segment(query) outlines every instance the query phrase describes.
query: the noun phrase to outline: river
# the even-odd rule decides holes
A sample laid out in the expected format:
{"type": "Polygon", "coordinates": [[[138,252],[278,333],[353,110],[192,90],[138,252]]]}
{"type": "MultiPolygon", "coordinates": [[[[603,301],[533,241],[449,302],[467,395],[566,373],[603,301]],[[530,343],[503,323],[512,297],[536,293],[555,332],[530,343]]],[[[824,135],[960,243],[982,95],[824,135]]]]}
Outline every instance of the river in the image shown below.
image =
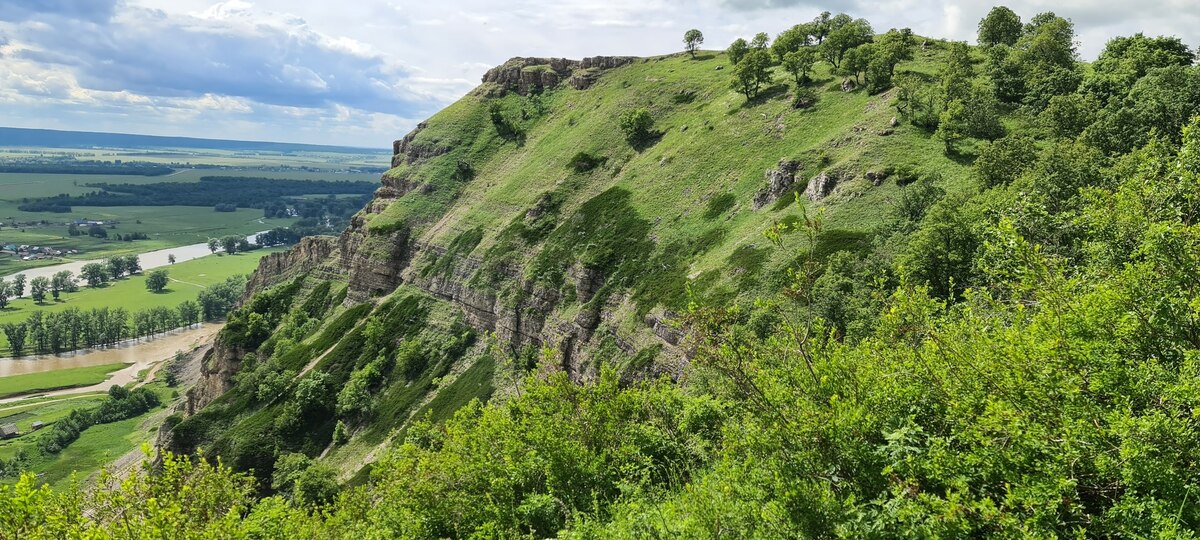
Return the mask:
{"type": "MultiPolygon", "coordinates": [[[[177,263],[212,255],[206,243],[198,243],[142,253],[138,255],[140,264],[143,270],[148,270],[169,265],[169,256],[174,255],[177,263]]],[[[49,277],[58,272],[66,270],[73,272],[77,277],[84,265],[95,262],[105,262],[101,259],[69,262],[57,265],[27,269],[4,277],[3,279],[10,281],[16,274],[25,274],[28,281],[36,277],[49,277]]],[[[247,240],[253,243],[258,233],[247,236],[247,240]]],[[[28,295],[28,284],[25,291],[28,295]]]]}
{"type": "Polygon", "coordinates": [[[32,397],[55,396],[106,390],[114,384],[123,385],[135,381],[138,373],[172,356],[178,351],[188,352],[211,339],[213,335],[222,328],[223,324],[203,324],[190,329],[173,331],[152,340],[130,340],[112,348],[86,350],[54,356],[49,355],[19,358],[0,358],[0,377],[110,364],[125,363],[126,367],[112,373],[104,382],[91,386],[65,389],[0,399],[0,404],[13,402],[32,397]]]}

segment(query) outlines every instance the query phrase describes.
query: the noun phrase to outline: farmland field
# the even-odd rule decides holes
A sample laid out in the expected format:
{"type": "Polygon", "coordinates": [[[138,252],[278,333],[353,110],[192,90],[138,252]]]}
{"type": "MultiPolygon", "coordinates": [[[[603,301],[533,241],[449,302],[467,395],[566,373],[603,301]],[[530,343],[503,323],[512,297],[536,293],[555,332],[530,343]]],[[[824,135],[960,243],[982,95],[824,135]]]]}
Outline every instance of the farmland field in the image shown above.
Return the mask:
{"type": "Polygon", "coordinates": [[[105,365],[67,369],[55,371],[17,375],[0,378],[0,398],[29,393],[81,386],[90,386],[104,381],[110,373],[126,366],[119,363],[105,365]]]}
{"type": "MultiPolygon", "coordinates": [[[[33,420],[44,422],[47,430],[54,422],[67,416],[73,410],[94,407],[104,399],[105,394],[87,394],[76,397],[43,400],[32,404],[7,407],[0,405],[0,423],[15,423],[22,435],[15,439],[0,441],[0,459],[10,459],[22,452],[29,457],[28,470],[40,475],[40,479],[58,489],[68,487],[73,474],[81,482],[101,467],[155,438],[159,422],[167,411],[165,406],[160,406],[142,415],[114,423],[95,425],[85,430],[78,439],[57,454],[44,454],[39,451],[37,444],[41,431],[30,431],[33,420]]],[[[169,404],[179,393],[158,382],[145,385],[159,395],[164,404],[169,404]]],[[[3,478],[0,483],[13,482],[14,478],[3,478]]]]}
{"type": "MultiPolygon", "coordinates": [[[[0,174],[0,244],[33,245],[80,252],[67,255],[66,260],[105,258],[113,255],[137,253],[203,242],[210,238],[231,235],[247,235],[274,228],[291,226],[297,219],[266,219],[259,209],[241,209],[231,212],[215,212],[212,207],[164,206],[108,207],[75,207],[69,213],[25,212],[17,208],[27,198],[51,196],[61,193],[81,195],[94,189],[82,187],[87,182],[142,183],[168,181],[193,182],[206,175],[257,176],[303,180],[319,179],[376,181],[379,175],[295,172],[279,173],[256,171],[212,171],[186,170],[174,175],[164,177],[73,175],[0,174]],[[86,236],[69,236],[68,225],[78,219],[117,222],[105,228],[110,238],[103,239],[86,236]],[[126,235],[143,232],[150,239],[131,242],[114,239],[113,235],[126,235]]],[[[0,276],[22,269],[64,262],[60,260],[23,261],[12,255],[0,255],[0,276]]]]}
{"type": "MultiPolygon", "coordinates": [[[[283,248],[269,248],[233,255],[213,255],[164,267],[169,273],[170,284],[162,293],[154,293],[146,289],[144,274],[127,277],[98,288],[82,287],[76,293],[63,293],[58,302],[48,299],[44,304],[38,305],[29,297],[12,300],[7,308],[0,311],[0,324],[22,322],[33,310],[50,311],[60,311],[72,307],[83,309],[106,307],[123,307],[131,311],[160,307],[174,307],[186,300],[195,300],[199,291],[209,285],[223,281],[231,276],[250,274],[257,266],[259,258],[283,248]]],[[[6,338],[0,334],[0,356],[6,356],[9,352],[6,338]]]]}

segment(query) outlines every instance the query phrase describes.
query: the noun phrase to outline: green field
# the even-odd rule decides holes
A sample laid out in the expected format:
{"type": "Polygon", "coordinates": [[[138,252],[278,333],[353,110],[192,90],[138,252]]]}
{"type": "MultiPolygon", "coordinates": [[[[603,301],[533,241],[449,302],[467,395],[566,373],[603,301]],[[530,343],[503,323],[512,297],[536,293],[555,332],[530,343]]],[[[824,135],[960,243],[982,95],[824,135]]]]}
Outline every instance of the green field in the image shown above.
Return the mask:
{"type": "MultiPolygon", "coordinates": [[[[70,213],[22,212],[18,207],[25,199],[54,196],[60,194],[79,195],[94,191],[87,183],[117,183],[140,184],[167,182],[197,182],[204,176],[262,177],[293,180],[378,181],[380,175],[373,173],[351,173],[334,171],[266,170],[251,168],[206,169],[182,169],[172,175],[160,176],[0,173],[0,245],[8,244],[46,246],[62,250],[74,249],[81,253],[67,256],[68,260],[90,259],[141,252],[203,242],[210,238],[231,235],[247,235],[272,228],[290,226],[296,219],[264,219],[262,210],[240,209],[234,212],[216,212],[210,207],[75,207],[70,213]],[[110,235],[144,233],[151,239],[132,242],[68,235],[68,224],[77,219],[85,219],[120,222],[107,231],[110,235]]],[[[336,161],[324,162],[317,158],[336,160],[337,156],[309,157],[311,161],[291,162],[278,155],[267,158],[239,157],[228,163],[215,158],[170,153],[171,158],[159,158],[160,162],[185,161],[188,156],[192,162],[234,166],[303,166],[312,169],[332,169],[348,165],[336,161]]],[[[0,255],[0,276],[24,269],[63,262],[58,260],[22,261],[11,255],[0,255]]],[[[134,152],[127,154],[106,151],[102,154],[81,156],[82,159],[136,159],[140,161],[154,161],[153,157],[134,152]]],[[[29,157],[29,154],[13,154],[14,149],[0,149],[0,158],[29,157]]],[[[88,151],[66,151],[74,155],[88,151]]],[[[368,165],[356,162],[349,165],[368,165]]]]}
{"type": "MultiPolygon", "coordinates": [[[[9,459],[22,450],[31,458],[29,470],[40,475],[41,480],[59,489],[66,487],[73,473],[81,482],[89,475],[122,455],[137,448],[143,443],[153,441],[157,432],[158,420],[166,411],[162,406],[140,416],[115,423],[93,426],[84,431],[78,440],[56,455],[43,456],[37,448],[38,432],[30,432],[30,424],[35,420],[42,421],[48,426],[69,414],[74,409],[92,407],[98,404],[106,397],[101,393],[63,399],[50,399],[31,404],[22,403],[7,407],[0,405],[0,423],[16,423],[22,434],[17,438],[0,442],[0,458],[9,459]]],[[[178,395],[176,391],[160,383],[151,383],[146,386],[157,393],[165,404],[178,395]]],[[[15,479],[5,478],[0,483],[11,483],[15,479]]]]}
{"type": "Polygon", "coordinates": [[[126,364],[117,363],[110,364],[19,375],[0,377],[0,398],[29,393],[93,385],[104,381],[110,373],[125,368],[126,364]]]}
{"type": "MultiPolygon", "coordinates": [[[[98,288],[82,287],[75,293],[63,293],[57,303],[48,297],[46,303],[38,305],[29,297],[13,300],[6,309],[0,311],[0,324],[24,321],[32,311],[61,311],[71,307],[86,309],[105,307],[122,307],[131,311],[159,307],[174,307],[186,300],[195,300],[198,292],[209,285],[223,281],[234,275],[247,275],[253,272],[261,257],[287,248],[269,248],[233,255],[221,255],[209,256],[164,267],[168,271],[170,280],[168,288],[161,293],[153,293],[145,287],[145,274],[127,277],[98,288]]],[[[0,354],[6,354],[8,350],[7,338],[0,334],[0,354]]]]}
{"type": "MultiPolygon", "coordinates": [[[[270,170],[282,167],[316,169],[325,177],[331,172],[360,167],[387,167],[391,154],[390,148],[382,148],[375,154],[324,152],[299,152],[233,151],[209,149],[190,149],[186,148],[145,150],[121,149],[72,149],[33,147],[0,148],[0,159],[27,159],[31,157],[72,157],[79,160],[94,160],[107,161],[118,160],[170,164],[199,164],[235,168],[253,169],[257,176],[268,176],[272,172],[283,174],[296,173],[304,175],[305,171],[286,169],[279,171],[270,170]]],[[[222,174],[223,169],[196,169],[205,174],[222,174]]]]}
{"type": "MultiPolygon", "coordinates": [[[[27,434],[32,430],[32,422],[40,421],[48,425],[66,416],[74,409],[93,406],[100,403],[104,397],[105,393],[86,393],[75,395],[29,399],[5,405],[0,405],[0,424],[15,423],[20,433],[27,434]]],[[[11,458],[20,445],[16,440],[0,441],[0,458],[11,458]]]]}

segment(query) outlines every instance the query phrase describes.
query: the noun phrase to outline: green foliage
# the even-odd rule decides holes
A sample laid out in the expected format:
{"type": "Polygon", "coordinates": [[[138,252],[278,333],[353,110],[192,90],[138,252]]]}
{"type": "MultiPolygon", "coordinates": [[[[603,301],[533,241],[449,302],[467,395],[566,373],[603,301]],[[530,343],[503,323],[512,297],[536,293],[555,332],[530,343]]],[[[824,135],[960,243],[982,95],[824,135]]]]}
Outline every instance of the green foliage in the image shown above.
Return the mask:
{"type": "Polygon", "coordinates": [[[704,37],[701,31],[697,29],[691,29],[684,33],[683,41],[685,45],[685,49],[694,59],[696,50],[704,43],[704,37]]]}
{"type": "Polygon", "coordinates": [[[1173,67],[1187,67],[1193,64],[1195,57],[1191,50],[1177,37],[1158,37],[1150,38],[1138,33],[1132,36],[1112,38],[1092,65],[1092,70],[1084,81],[1080,90],[1103,105],[1109,103],[1112,99],[1124,96],[1128,89],[1153,69],[1173,67]]]}
{"type": "Polygon", "coordinates": [[[584,151],[580,151],[572,157],[567,166],[577,173],[586,173],[605,163],[606,158],[584,151]]]}
{"type": "Polygon", "coordinates": [[[819,99],[816,91],[809,87],[797,86],[793,92],[792,107],[798,109],[808,109],[814,107],[819,99]]]}
{"type": "Polygon", "coordinates": [[[1031,138],[1020,135],[1012,135],[992,142],[983,146],[975,162],[975,174],[984,187],[992,187],[1010,184],[1021,175],[1036,162],[1038,151],[1035,143],[1031,138]]]}
{"type": "Polygon", "coordinates": [[[155,293],[160,293],[165,290],[169,282],[169,275],[167,270],[163,269],[158,269],[150,272],[146,277],[145,283],[148,290],[155,293]]]}
{"type": "Polygon", "coordinates": [[[736,89],[746,96],[747,100],[751,100],[757,97],[764,84],[770,84],[772,77],[770,70],[771,66],[771,57],[767,51],[760,49],[752,49],[734,66],[732,87],[736,89]]]}
{"type": "Polygon", "coordinates": [[[749,42],[742,38],[738,38],[733,41],[726,51],[731,64],[736,65],[740,63],[741,61],[750,50],[749,42]]]}
{"type": "Polygon", "coordinates": [[[967,108],[961,100],[953,100],[948,103],[946,108],[939,117],[937,130],[935,136],[943,141],[945,145],[945,151],[948,155],[956,150],[955,144],[968,137],[970,132],[969,115],[967,108]]]}
{"type": "Polygon", "coordinates": [[[917,232],[911,237],[899,265],[915,282],[928,284],[930,293],[937,298],[957,298],[973,280],[975,255],[981,241],[977,230],[979,219],[970,209],[964,209],[960,198],[944,198],[928,209],[917,232]]]}
{"type": "Polygon", "coordinates": [[[806,47],[793,51],[787,52],[782,59],[782,64],[785,70],[792,75],[798,87],[806,84],[811,81],[810,75],[817,59],[816,53],[814,49],[810,47],[806,47]]]}
{"type": "MultiPolygon", "coordinates": [[[[869,23],[864,18],[850,21],[834,23],[834,27],[821,43],[820,47],[822,56],[836,68],[841,68],[841,62],[848,51],[873,40],[874,33],[869,23]]],[[[838,17],[850,18],[842,13],[838,17]]]]}
{"type": "Polygon", "coordinates": [[[640,147],[653,138],[654,134],[653,129],[654,121],[648,110],[643,108],[639,108],[625,112],[619,117],[619,127],[625,139],[631,146],[640,147]]]}
{"type": "Polygon", "coordinates": [[[1038,119],[1041,124],[1052,136],[1062,138],[1073,138],[1078,136],[1089,126],[1094,123],[1097,114],[1101,107],[1099,102],[1089,95],[1083,94],[1054,95],[1049,101],[1046,108],[1039,114],[1038,119]]]}
{"type": "Polygon", "coordinates": [[[1023,27],[1020,17],[1008,7],[1002,6],[996,6],[991,9],[987,15],[979,23],[977,41],[981,46],[988,47],[1001,44],[1011,46],[1015,45],[1023,32],[1023,27]]]}

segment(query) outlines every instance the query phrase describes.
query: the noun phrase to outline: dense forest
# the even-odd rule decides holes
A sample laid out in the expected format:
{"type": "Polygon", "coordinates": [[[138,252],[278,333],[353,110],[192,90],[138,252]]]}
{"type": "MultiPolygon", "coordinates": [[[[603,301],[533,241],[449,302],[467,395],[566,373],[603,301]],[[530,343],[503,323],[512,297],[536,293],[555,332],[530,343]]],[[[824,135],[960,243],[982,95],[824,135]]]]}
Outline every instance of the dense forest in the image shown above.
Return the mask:
{"type": "MultiPolygon", "coordinates": [[[[164,452],[131,478],[102,477],[99,489],[53,492],[30,475],[0,490],[0,529],[17,538],[102,537],[129,538],[947,538],[973,537],[1192,538],[1200,528],[1200,140],[1200,71],[1192,51],[1176,37],[1114,37],[1091,65],[1079,61],[1072,22],[1048,12],[1024,21],[1008,8],[995,8],[979,25],[978,47],[926,40],[902,29],[877,34],[865,20],[827,13],[771,38],[765,34],[731,44],[721,78],[747,102],[775,98],[776,76],[795,86],[796,107],[819,109],[843,94],[890,92],[896,120],[919,130],[936,155],[970,163],[970,182],[951,187],[932,174],[906,176],[881,223],[849,240],[792,192],[797,219],[779,219],[758,241],[780,250],[804,238],[785,274],[755,282],[769,291],[751,298],[706,294],[693,282],[668,286],[685,296],[677,322],[689,363],[678,375],[637,373],[638,362],[601,365],[591,380],[571,376],[560,348],[513,352],[491,336],[454,324],[436,340],[422,333],[430,308],[406,291],[340,311],[328,281],[302,297],[300,279],[260,292],[232,313],[221,340],[246,355],[232,390],[206,410],[174,424],[176,448],[216,441],[185,456],[164,452]],[[325,456],[395,411],[383,383],[394,376],[399,389],[442,385],[450,373],[446,359],[478,342],[503,391],[448,413],[424,407],[362,475],[341,479],[325,456]],[[934,69],[907,69],[905,62],[925,46],[943,51],[934,69]],[[817,94],[810,73],[818,63],[841,80],[817,94]]],[[[577,259],[614,277],[596,298],[623,286],[634,301],[658,295],[668,258],[631,259],[651,221],[617,212],[629,197],[609,189],[557,228],[538,221],[559,211],[553,195],[514,220],[494,249],[506,258],[531,238],[548,241],[529,271],[534,280],[577,259]]],[[[640,153],[662,135],[634,109],[611,128],[640,153]]],[[[496,107],[490,143],[521,146],[519,117],[496,107]]],[[[482,233],[460,234],[426,270],[435,276],[458,251],[474,249],[482,233]]],[[[461,184],[467,176],[461,163],[446,165],[444,177],[461,184]]],[[[742,249],[740,280],[754,278],[742,249]]],[[[498,281],[504,265],[481,268],[498,281]]]]}

